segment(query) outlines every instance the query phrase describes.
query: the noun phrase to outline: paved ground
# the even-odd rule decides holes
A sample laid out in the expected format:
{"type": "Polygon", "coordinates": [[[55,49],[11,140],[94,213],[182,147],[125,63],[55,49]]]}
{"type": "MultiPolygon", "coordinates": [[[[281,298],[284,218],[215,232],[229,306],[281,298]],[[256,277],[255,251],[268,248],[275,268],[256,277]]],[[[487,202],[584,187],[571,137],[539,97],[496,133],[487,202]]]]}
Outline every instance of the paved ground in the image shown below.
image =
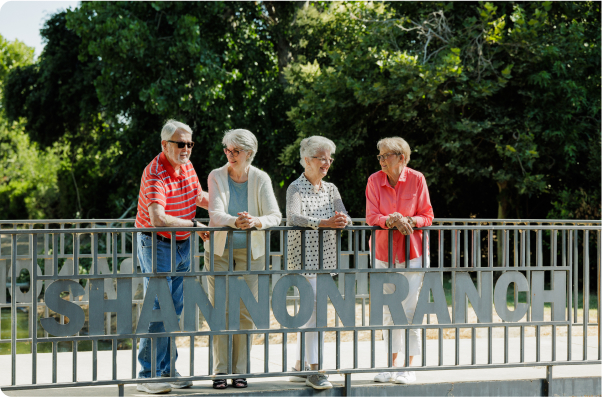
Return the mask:
{"type": "MultiPolygon", "coordinates": [[[[546,367],[519,367],[482,369],[417,371],[417,384],[425,384],[489,381],[542,379],[546,376],[546,367]]],[[[117,395],[117,385],[80,388],[60,388],[4,392],[9,396],[61,396],[93,395],[110,396],[117,395]]],[[[305,385],[286,381],[286,378],[249,378],[249,387],[244,394],[268,394],[280,391],[289,394],[297,389],[299,393],[304,393],[305,385]]],[[[600,365],[554,366],[554,378],[600,377],[602,369],[600,365]]],[[[57,359],[57,382],[70,382],[72,378],[72,353],[59,353],[57,359]]],[[[79,381],[92,381],[92,352],[79,352],[77,369],[79,381]]],[[[38,383],[52,383],[52,354],[38,354],[38,383]]],[[[17,355],[17,384],[31,384],[31,355],[17,355]]],[[[132,351],[118,351],[117,360],[117,378],[131,378],[132,368],[132,351]]],[[[112,375],[111,351],[98,352],[98,380],[110,380],[112,375]]],[[[207,347],[197,347],[194,352],[194,374],[198,376],[208,375],[207,347]]],[[[172,394],[195,395],[220,394],[211,388],[211,381],[195,381],[193,388],[173,391],[172,394]]],[[[255,373],[264,373],[264,346],[255,345],[252,349],[251,370],[255,373]]],[[[282,345],[270,345],[269,358],[269,371],[282,371],[282,345]]],[[[190,349],[180,347],[177,367],[182,376],[190,375],[190,349]]],[[[370,367],[370,342],[359,342],[358,367],[370,367]]],[[[353,344],[345,341],[341,346],[341,366],[353,367],[353,344]]],[[[453,365],[455,361],[455,341],[444,340],[443,353],[445,365],[453,365]]],[[[10,356],[0,356],[0,368],[7,369],[0,372],[0,385],[10,384],[10,356]]],[[[427,340],[427,365],[438,365],[438,346],[436,340],[427,340]]],[[[470,339],[461,339],[460,344],[460,364],[469,366],[471,358],[470,339]]],[[[503,339],[494,338],[493,351],[493,364],[504,363],[503,339]]],[[[520,362],[520,341],[512,337],[509,341],[509,362],[520,362]]],[[[353,386],[371,386],[374,373],[352,374],[353,386]]],[[[525,362],[532,362],[536,360],[535,338],[525,338],[525,362]]],[[[324,355],[326,369],[335,367],[335,344],[326,343],[324,355]]],[[[486,340],[477,339],[477,365],[487,363],[487,349],[486,340]]],[[[550,338],[542,338],[540,361],[550,361],[552,352],[550,338]]],[[[558,337],[556,360],[566,359],[567,339],[558,337]]],[[[583,352],[582,340],[573,340],[572,347],[574,360],[581,360],[583,352]]],[[[598,349],[595,338],[589,337],[588,358],[597,359],[598,349]]],[[[125,396],[147,395],[136,391],[135,385],[125,385],[125,396]]],[[[343,387],[344,375],[329,375],[333,385],[343,387]]],[[[294,364],[294,344],[289,344],[288,349],[288,367],[294,364]]],[[[386,366],[386,356],[376,356],[376,367],[386,366]]],[[[384,349],[382,342],[377,341],[377,349],[384,349]]],[[[223,394],[230,394],[235,390],[228,388],[223,394]]],[[[414,363],[420,365],[420,356],[414,363]]]]}

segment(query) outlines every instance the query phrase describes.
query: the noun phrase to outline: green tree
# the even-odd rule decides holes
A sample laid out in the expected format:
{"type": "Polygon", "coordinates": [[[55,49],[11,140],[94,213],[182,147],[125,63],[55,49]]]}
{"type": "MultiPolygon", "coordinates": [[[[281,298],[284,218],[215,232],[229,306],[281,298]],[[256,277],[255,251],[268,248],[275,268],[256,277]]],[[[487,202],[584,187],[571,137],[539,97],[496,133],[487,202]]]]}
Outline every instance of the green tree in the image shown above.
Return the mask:
{"type": "Polygon", "coordinates": [[[338,160],[331,177],[345,187],[344,199],[358,216],[362,213],[364,204],[362,194],[368,175],[380,168],[374,158],[376,141],[381,137],[401,135],[414,147],[411,166],[426,174],[437,217],[465,217],[472,214],[482,217],[545,217],[552,208],[550,204],[561,192],[583,187],[589,197],[600,197],[600,134],[600,48],[599,3],[403,3],[331,3],[312,5],[299,13],[297,23],[304,27],[299,44],[312,43],[321,47],[316,56],[300,58],[287,69],[290,93],[299,96],[298,104],[288,113],[299,134],[297,141],[283,152],[281,159],[286,164],[294,164],[299,139],[317,132],[332,138],[338,144],[338,160]],[[349,167],[356,170],[357,178],[348,178],[349,167]]]}

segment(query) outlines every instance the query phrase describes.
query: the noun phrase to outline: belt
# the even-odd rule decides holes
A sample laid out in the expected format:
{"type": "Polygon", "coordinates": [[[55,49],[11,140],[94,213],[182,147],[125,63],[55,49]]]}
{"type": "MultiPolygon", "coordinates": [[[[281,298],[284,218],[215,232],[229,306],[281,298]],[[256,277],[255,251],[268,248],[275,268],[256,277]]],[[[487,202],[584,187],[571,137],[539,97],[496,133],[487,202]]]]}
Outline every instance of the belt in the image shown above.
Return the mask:
{"type": "MultiPolygon", "coordinates": [[[[171,239],[169,238],[167,238],[158,234],[157,235],[156,234],[157,240],[167,243],[171,243],[171,239]]],[[[152,237],[152,233],[150,232],[139,232],[142,234],[147,236],[152,237]]],[[[176,243],[181,243],[186,241],[188,239],[183,239],[185,240],[176,241],[176,243]]]]}

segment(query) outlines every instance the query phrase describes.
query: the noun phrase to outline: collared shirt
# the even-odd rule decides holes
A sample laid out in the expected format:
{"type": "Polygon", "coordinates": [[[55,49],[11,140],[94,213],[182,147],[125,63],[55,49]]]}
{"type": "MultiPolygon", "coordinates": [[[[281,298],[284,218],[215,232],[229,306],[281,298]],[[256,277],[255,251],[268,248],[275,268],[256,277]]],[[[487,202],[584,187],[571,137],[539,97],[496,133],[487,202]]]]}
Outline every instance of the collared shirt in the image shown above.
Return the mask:
{"type": "MultiPolygon", "coordinates": [[[[311,227],[315,231],[306,231],[305,250],[305,269],[312,270],[319,270],[319,234],[318,229],[321,220],[330,218],[335,215],[335,211],[347,215],[349,225],[352,221],[348,215],[338,190],[334,184],[322,181],[320,186],[317,190],[307,179],[303,173],[302,175],[287,188],[287,226],[311,227]]],[[[288,231],[287,236],[287,268],[293,270],[301,270],[301,231],[288,231]]],[[[323,244],[323,269],[336,269],[336,231],[324,231],[323,244]]],[[[315,277],[316,273],[308,273],[304,275],[315,277]]]]}
{"type": "MultiPolygon", "coordinates": [[[[141,181],[138,204],[138,210],[135,224],[137,228],[152,228],[148,207],[154,202],[165,208],[165,214],[183,219],[191,220],[195,217],[197,204],[197,196],[202,195],[203,191],[193,166],[190,161],[180,167],[180,174],[176,175],[173,167],[164,153],[160,153],[144,170],[141,181]]],[[[190,232],[176,232],[176,240],[183,240],[189,238],[190,232]]],[[[204,207],[208,206],[206,194],[202,201],[198,204],[204,207]]],[[[159,235],[171,239],[171,232],[160,232],[159,235]]]]}
{"type": "MultiPolygon", "coordinates": [[[[434,217],[426,182],[423,174],[405,166],[395,187],[389,183],[387,175],[382,171],[378,171],[369,177],[366,189],[366,222],[372,226],[379,226],[384,229],[388,229],[386,222],[388,215],[397,212],[404,216],[410,216],[416,218],[416,228],[430,226],[434,217]]],[[[376,246],[375,255],[377,260],[388,261],[388,231],[376,231],[376,246]]],[[[393,234],[393,254],[396,262],[405,262],[405,236],[396,230],[393,234]]],[[[422,231],[415,231],[410,237],[410,260],[422,256],[422,231]]]]}

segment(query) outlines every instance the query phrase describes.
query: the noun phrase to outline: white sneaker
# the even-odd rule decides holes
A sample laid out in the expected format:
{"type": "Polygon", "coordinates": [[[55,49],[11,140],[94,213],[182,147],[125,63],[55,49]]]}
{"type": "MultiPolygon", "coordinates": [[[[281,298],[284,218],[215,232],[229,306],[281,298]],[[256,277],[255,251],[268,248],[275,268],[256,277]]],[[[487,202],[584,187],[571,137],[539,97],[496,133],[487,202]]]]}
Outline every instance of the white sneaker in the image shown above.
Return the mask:
{"type": "MultiPolygon", "coordinates": [[[[306,382],[307,378],[307,375],[304,375],[301,374],[297,375],[292,375],[287,379],[291,382],[306,382]]],[[[290,372],[300,372],[294,367],[290,367],[290,372]]],[[[305,371],[311,371],[311,369],[309,366],[305,366],[305,371]]]]}
{"type": "Polygon", "coordinates": [[[157,382],[152,383],[141,383],[137,384],[137,390],[152,394],[170,393],[172,389],[168,383],[157,382]]]}
{"type": "MultiPolygon", "coordinates": [[[[192,381],[187,380],[184,380],[180,381],[176,381],[168,382],[169,385],[174,389],[181,389],[190,387],[193,385],[192,381]]],[[[181,376],[176,370],[175,377],[181,377],[181,376]]],[[[169,375],[162,375],[162,377],[169,377],[169,375]]]]}
{"type": "Polygon", "coordinates": [[[416,381],[416,376],[415,371],[404,371],[402,372],[398,372],[396,375],[395,379],[395,383],[400,384],[405,384],[412,383],[416,381]]]}
{"type": "Polygon", "coordinates": [[[332,388],[332,385],[328,380],[326,376],[322,374],[317,374],[319,375],[309,375],[306,380],[306,385],[312,387],[317,390],[330,389],[332,388]]]}
{"type": "Polygon", "coordinates": [[[374,377],[374,382],[386,383],[392,380],[392,374],[389,372],[384,372],[380,373],[374,377]]]}

